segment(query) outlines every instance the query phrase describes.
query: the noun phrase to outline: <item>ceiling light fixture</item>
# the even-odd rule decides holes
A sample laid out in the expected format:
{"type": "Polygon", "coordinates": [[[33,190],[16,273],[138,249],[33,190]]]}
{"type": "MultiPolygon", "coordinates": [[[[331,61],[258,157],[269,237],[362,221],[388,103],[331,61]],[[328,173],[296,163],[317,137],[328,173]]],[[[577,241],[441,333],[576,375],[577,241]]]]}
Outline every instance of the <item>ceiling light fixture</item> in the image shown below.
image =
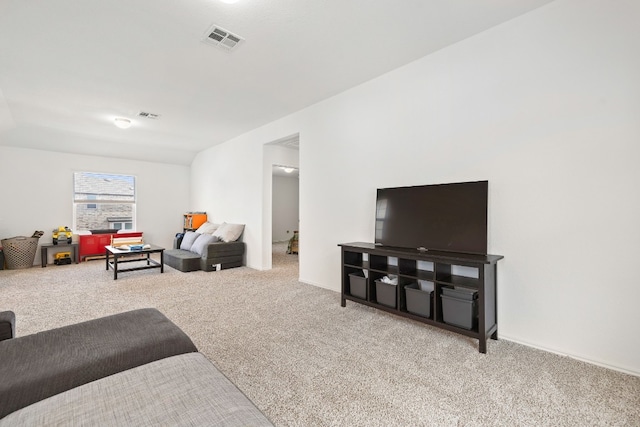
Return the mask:
{"type": "Polygon", "coordinates": [[[238,0],[219,0],[222,1],[224,3],[229,4],[233,4],[238,2],[238,0]]]}
{"type": "Polygon", "coordinates": [[[117,128],[125,129],[129,128],[131,125],[131,120],[124,118],[115,118],[114,121],[115,126],[119,127],[117,128]]]}
{"type": "Polygon", "coordinates": [[[281,167],[282,170],[286,173],[292,173],[295,169],[296,168],[288,167],[281,167]]]}

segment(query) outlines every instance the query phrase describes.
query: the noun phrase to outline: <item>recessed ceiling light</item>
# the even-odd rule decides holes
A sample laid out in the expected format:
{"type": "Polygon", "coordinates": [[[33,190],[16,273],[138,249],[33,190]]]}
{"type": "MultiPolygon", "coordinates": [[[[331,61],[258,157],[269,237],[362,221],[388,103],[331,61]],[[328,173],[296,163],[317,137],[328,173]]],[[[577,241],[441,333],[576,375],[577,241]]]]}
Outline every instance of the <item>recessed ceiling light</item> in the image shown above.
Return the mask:
{"type": "Polygon", "coordinates": [[[131,120],[124,118],[115,118],[114,121],[115,126],[119,127],[117,128],[125,129],[129,128],[131,125],[131,120]]]}
{"type": "Polygon", "coordinates": [[[238,2],[238,0],[219,0],[222,1],[224,3],[229,4],[233,4],[238,2]]]}
{"type": "Polygon", "coordinates": [[[292,173],[295,169],[296,168],[288,167],[281,167],[282,170],[286,173],[292,173]]]}

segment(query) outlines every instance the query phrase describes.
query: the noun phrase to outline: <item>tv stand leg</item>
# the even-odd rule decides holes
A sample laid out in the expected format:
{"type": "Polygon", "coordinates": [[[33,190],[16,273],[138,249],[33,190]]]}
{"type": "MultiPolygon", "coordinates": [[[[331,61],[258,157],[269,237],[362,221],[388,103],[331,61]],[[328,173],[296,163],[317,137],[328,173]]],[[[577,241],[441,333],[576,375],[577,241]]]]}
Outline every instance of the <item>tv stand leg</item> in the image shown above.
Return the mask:
{"type": "Polygon", "coordinates": [[[496,340],[498,340],[498,333],[496,328],[496,331],[491,335],[491,339],[496,340]]]}
{"type": "Polygon", "coordinates": [[[341,298],[341,307],[346,307],[346,300],[345,298],[341,298]]]}
{"type": "Polygon", "coordinates": [[[479,352],[483,354],[486,354],[487,352],[487,346],[486,339],[485,339],[482,337],[481,336],[479,343],[479,352]]]}

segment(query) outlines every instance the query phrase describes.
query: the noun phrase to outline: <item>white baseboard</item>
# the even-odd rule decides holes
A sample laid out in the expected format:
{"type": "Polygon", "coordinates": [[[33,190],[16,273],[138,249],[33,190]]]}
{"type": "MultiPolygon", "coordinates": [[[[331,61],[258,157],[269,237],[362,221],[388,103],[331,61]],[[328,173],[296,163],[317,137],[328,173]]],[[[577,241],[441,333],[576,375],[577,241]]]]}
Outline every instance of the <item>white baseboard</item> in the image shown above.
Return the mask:
{"type": "Polygon", "coordinates": [[[335,291],[335,289],[332,289],[320,283],[319,283],[299,277],[298,280],[299,282],[310,285],[315,286],[320,288],[325,289],[339,293],[341,291],[335,291]]]}
{"type": "Polygon", "coordinates": [[[499,340],[506,340],[529,347],[567,357],[587,363],[609,369],[634,376],[640,377],[640,372],[609,364],[608,363],[591,359],[581,356],[564,352],[519,339],[504,335],[499,333],[499,340]]]}

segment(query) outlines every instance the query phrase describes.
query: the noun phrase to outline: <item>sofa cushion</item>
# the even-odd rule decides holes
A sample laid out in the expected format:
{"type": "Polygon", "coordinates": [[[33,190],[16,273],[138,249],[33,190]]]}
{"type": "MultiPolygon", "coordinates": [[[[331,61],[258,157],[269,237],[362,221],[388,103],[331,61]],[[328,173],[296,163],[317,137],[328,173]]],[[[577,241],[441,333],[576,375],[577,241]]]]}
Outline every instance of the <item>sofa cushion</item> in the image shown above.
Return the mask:
{"type": "Polygon", "coordinates": [[[215,236],[220,238],[223,242],[233,242],[237,240],[242,234],[245,226],[244,224],[234,224],[224,223],[212,234],[215,236]]]}
{"type": "Polygon", "coordinates": [[[0,342],[0,418],[14,411],[51,396],[113,374],[160,359],[198,350],[187,335],[156,309],[140,309],[12,339],[0,342]]]}
{"type": "Polygon", "coordinates": [[[206,250],[206,246],[211,243],[219,241],[219,238],[210,234],[200,234],[197,238],[191,247],[190,251],[196,253],[201,256],[203,256],[206,250]]]}
{"type": "Polygon", "coordinates": [[[142,425],[243,426],[273,426],[270,422],[238,388],[232,383],[208,360],[200,353],[191,353],[159,360],[76,388],[29,406],[12,414],[0,421],[0,426],[33,425],[88,425],[104,426],[142,425]]]}
{"type": "Polygon", "coordinates": [[[191,250],[191,248],[193,244],[200,235],[200,234],[197,233],[192,231],[187,231],[184,235],[184,236],[180,245],[180,249],[187,250],[187,251],[191,250]]]}
{"type": "Polygon", "coordinates": [[[204,234],[213,234],[220,226],[220,224],[216,224],[209,222],[204,222],[196,231],[197,233],[204,234]]]}
{"type": "Polygon", "coordinates": [[[196,271],[201,269],[200,264],[201,256],[193,252],[179,249],[164,250],[164,264],[180,271],[186,272],[196,271]]]}

